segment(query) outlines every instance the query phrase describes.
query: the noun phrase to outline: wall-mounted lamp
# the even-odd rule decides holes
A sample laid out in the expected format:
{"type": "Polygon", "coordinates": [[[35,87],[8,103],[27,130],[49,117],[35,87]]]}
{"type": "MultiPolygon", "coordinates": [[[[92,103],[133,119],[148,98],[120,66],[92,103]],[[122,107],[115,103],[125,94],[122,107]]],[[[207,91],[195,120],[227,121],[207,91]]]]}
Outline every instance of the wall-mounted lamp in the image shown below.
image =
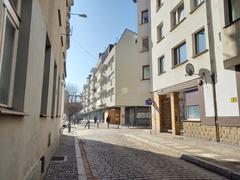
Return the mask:
{"type": "Polygon", "coordinates": [[[68,13],[71,15],[75,15],[83,18],[87,18],[87,15],[85,14],[72,13],[68,13]]]}

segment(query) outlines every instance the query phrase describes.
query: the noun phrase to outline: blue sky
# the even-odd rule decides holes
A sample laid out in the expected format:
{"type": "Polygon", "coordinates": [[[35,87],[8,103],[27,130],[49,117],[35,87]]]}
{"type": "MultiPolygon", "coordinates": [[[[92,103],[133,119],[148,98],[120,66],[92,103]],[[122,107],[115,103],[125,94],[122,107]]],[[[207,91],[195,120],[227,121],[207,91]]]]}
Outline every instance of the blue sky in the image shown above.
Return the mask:
{"type": "Polygon", "coordinates": [[[72,13],[86,13],[88,16],[88,18],[81,18],[77,16],[71,16],[71,25],[73,28],[73,33],[71,37],[71,46],[68,51],[67,60],[67,77],[66,82],[76,85],[81,90],[83,85],[86,83],[86,79],[90,72],[91,68],[95,66],[97,62],[99,52],[103,52],[109,43],[114,43],[118,40],[125,29],[128,28],[136,32],[137,28],[137,19],[136,4],[131,0],[75,0],[74,6],[72,8],[72,13]]]}

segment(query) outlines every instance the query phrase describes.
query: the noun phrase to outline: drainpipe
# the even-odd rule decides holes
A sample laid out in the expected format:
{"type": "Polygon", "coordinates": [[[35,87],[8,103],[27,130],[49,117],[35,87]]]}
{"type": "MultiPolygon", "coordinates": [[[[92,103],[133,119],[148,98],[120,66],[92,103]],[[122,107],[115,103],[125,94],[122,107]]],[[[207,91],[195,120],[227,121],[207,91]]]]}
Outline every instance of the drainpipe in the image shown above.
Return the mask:
{"type": "Polygon", "coordinates": [[[207,0],[205,1],[206,5],[207,21],[208,35],[209,48],[210,60],[210,66],[212,85],[213,100],[214,110],[214,123],[216,131],[215,130],[216,136],[216,141],[219,142],[220,142],[219,128],[218,119],[217,99],[216,90],[216,83],[217,75],[216,64],[215,49],[214,32],[213,27],[212,12],[211,1],[209,0],[207,0]]]}

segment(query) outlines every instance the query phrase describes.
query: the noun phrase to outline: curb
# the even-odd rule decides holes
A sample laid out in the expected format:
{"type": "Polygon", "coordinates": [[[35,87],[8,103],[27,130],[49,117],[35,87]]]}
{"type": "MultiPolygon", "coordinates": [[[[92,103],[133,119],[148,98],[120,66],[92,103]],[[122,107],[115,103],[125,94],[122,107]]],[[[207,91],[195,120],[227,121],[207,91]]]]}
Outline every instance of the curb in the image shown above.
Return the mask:
{"type": "Polygon", "coordinates": [[[240,173],[237,172],[233,170],[205,160],[198,158],[188,154],[185,154],[181,152],[178,150],[165,146],[159,144],[154,142],[149,142],[149,141],[133,135],[123,134],[124,136],[129,137],[134,139],[145,143],[155,147],[158,148],[164,149],[166,150],[174,153],[180,155],[179,158],[186,161],[196,165],[205,169],[211,171],[215,173],[233,180],[240,180],[240,173]]]}
{"type": "Polygon", "coordinates": [[[75,150],[76,154],[77,168],[78,176],[78,180],[87,180],[87,178],[85,170],[84,165],[80,151],[78,140],[77,136],[74,137],[75,141],[75,150]]]}
{"type": "Polygon", "coordinates": [[[181,154],[180,159],[182,159],[198,166],[208,170],[216,173],[223,176],[233,180],[239,180],[240,178],[240,173],[233,171],[233,170],[208,161],[195,157],[191,155],[185,154],[181,154]]]}

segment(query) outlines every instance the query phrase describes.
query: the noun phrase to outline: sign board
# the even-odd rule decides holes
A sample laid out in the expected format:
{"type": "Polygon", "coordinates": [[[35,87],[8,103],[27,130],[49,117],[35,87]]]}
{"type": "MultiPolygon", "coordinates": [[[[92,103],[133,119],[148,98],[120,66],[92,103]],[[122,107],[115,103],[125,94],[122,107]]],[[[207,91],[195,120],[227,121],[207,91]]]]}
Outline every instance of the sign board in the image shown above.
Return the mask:
{"type": "Polygon", "coordinates": [[[153,103],[151,98],[150,98],[146,100],[145,101],[145,105],[151,106],[152,104],[153,103]]]}
{"type": "Polygon", "coordinates": [[[238,102],[238,101],[237,97],[232,97],[230,100],[231,103],[235,103],[238,102]]]}

